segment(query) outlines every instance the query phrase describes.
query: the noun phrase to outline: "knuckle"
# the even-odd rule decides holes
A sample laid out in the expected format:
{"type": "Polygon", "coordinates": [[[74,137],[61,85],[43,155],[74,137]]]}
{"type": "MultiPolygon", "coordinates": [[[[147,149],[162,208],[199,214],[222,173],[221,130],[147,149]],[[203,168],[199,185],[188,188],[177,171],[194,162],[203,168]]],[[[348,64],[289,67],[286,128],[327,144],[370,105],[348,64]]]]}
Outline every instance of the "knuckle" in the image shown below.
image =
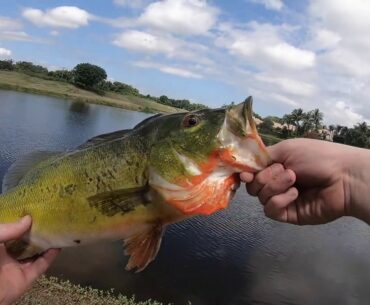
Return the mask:
{"type": "Polygon", "coordinates": [[[284,172],[284,166],[280,163],[275,163],[269,168],[271,168],[270,177],[268,178],[273,178],[277,176],[283,172],[284,172]]]}
{"type": "Polygon", "coordinates": [[[267,168],[256,175],[255,182],[257,182],[259,184],[265,184],[265,176],[269,174],[266,173],[271,170],[268,168],[267,168]]]}

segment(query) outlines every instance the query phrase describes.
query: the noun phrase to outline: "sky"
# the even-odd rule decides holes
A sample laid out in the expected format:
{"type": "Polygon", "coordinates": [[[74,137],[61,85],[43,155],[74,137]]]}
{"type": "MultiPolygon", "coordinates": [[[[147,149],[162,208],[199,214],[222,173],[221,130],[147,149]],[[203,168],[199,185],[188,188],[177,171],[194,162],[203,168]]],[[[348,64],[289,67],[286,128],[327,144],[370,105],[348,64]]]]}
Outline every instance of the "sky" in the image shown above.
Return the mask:
{"type": "Polygon", "coordinates": [[[324,114],[326,124],[340,124],[350,126],[363,121],[370,123],[370,0],[362,0],[163,0],[159,1],[141,0],[0,0],[0,59],[28,60],[52,69],[71,69],[78,63],[89,62],[103,67],[107,71],[108,79],[127,83],[136,87],[143,93],[157,96],[166,95],[173,98],[186,99],[213,107],[218,107],[226,103],[243,101],[249,95],[254,96],[254,110],[262,116],[273,115],[281,116],[299,107],[307,111],[318,107],[324,114]]]}

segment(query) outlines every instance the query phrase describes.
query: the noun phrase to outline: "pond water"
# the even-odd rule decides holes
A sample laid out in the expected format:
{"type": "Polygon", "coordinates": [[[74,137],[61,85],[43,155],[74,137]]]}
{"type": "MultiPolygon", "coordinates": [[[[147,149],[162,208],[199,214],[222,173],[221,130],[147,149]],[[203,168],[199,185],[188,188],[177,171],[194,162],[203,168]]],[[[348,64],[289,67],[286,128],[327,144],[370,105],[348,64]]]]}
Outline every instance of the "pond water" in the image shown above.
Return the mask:
{"type": "MultiPolygon", "coordinates": [[[[198,217],[170,227],[166,233],[157,259],[142,273],[136,274],[123,270],[127,259],[123,254],[122,242],[108,243],[63,250],[48,274],[100,289],[113,289],[127,295],[135,295],[140,300],[151,298],[167,303],[200,305],[239,304],[368,304],[370,300],[370,238],[368,225],[353,219],[343,219],[331,224],[317,227],[298,227],[274,222],[264,217],[261,208],[255,199],[247,195],[243,185],[229,208],[209,217],[198,217]]],[[[52,98],[0,90],[0,178],[2,178],[10,164],[20,156],[35,150],[65,150],[75,147],[89,138],[98,134],[131,127],[149,115],[102,106],[73,103],[52,98]]]]}

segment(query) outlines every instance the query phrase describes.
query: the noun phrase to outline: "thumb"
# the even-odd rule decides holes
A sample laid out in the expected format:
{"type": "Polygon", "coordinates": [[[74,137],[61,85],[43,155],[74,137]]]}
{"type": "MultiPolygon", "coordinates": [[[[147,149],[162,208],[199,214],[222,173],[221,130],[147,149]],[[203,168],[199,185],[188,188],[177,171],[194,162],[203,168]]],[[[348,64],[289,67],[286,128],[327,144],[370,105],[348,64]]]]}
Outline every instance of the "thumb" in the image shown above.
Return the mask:
{"type": "Polygon", "coordinates": [[[19,238],[21,236],[30,228],[32,221],[31,217],[28,215],[21,219],[17,222],[6,224],[0,224],[0,243],[2,243],[19,238]]]}
{"type": "Polygon", "coordinates": [[[267,147],[267,150],[271,158],[275,163],[279,163],[284,164],[292,148],[293,141],[291,140],[284,140],[274,145],[267,147]]]}

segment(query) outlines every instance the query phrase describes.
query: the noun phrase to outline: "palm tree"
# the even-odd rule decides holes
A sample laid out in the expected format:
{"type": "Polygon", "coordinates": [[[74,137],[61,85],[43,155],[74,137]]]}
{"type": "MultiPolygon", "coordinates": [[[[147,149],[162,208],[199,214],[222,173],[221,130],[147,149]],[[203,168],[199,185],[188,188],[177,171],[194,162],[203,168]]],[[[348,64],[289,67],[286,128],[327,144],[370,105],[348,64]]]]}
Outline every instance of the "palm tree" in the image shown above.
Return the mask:
{"type": "Polygon", "coordinates": [[[297,136],[300,132],[301,127],[300,123],[303,119],[304,115],[303,109],[301,108],[297,108],[299,109],[294,109],[291,114],[291,117],[294,123],[293,125],[296,127],[296,134],[297,136]]]}
{"type": "Polygon", "coordinates": [[[310,114],[312,122],[315,128],[315,131],[319,131],[318,130],[322,122],[323,118],[323,114],[319,109],[315,109],[312,111],[310,111],[310,114]]]}
{"type": "Polygon", "coordinates": [[[359,123],[353,128],[356,129],[360,132],[360,133],[365,135],[368,136],[369,134],[369,127],[366,122],[362,122],[364,123],[359,123]]]}
{"type": "Polygon", "coordinates": [[[364,122],[356,125],[352,128],[348,129],[348,130],[344,136],[344,143],[350,145],[351,145],[359,147],[368,148],[370,147],[369,132],[369,127],[366,122],[364,122]]]}
{"type": "Polygon", "coordinates": [[[288,136],[290,137],[291,134],[290,134],[292,130],[291,127],[292,126],[294,126],[294,121],[292,115],[288,114],[285,114],[282,119],[282,123],[287,125],[288,136]]]}
{"type": "Polygon", "coordinates": [[[305,134],[305,133],[310,131],[314,125],[312,117],[312,112],[307,112],[309,113],[303,113],[302,118],[301,134],[305,134]]]}

